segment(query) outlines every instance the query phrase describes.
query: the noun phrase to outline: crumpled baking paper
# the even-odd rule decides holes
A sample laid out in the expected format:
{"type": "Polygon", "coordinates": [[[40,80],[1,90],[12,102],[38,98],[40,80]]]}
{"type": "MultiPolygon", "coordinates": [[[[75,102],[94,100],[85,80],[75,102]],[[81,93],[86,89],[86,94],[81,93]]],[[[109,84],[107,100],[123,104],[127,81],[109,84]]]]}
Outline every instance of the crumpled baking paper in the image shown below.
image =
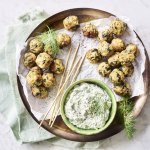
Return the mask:
{"type": "MultiPolygon", "coordinates": [[[[57,84],[52,88],[50,89],[48,98],[44,99],[40,99],[33,97],[30,88],[26,82],[26,76],[29,70],[25,68],[22,61],[22,57],[27,50],[26,45],[27,47],[27,43],[17,43],[16,63],[17,75],[19,76],[21,83],[23,86],[24,92],[27,99],[31,108],[32,113],[40,120],[41,118],[47,111],[50,107],[56,95],[61,75],[56,75],[57,84]]],[[[118,17],[128,24],[128,28],[124,34],[121,38],[125,41],[126,44],[133,43],[137,45],[140,52],[140,54],[137,58],[135,62],[133,63],[134,67],[134,72],[132,76],[127,78],[127,81],[130,83],[132,91],[132,97],[137,96],[138,96],[144,93],[144,85],[142,73],[144,72],[145,68],[145,61],[146,59],[143,45],[137,37],[135,33],[131,24],[130,23],[128,18],[124,17],[118,17]]],[[[77,58],[84,55],[89,49],[93,48],[97,48],[99,42],[97,38],[92,38],[94,39],[88,38],[83,36],[81,29],[82,27],[85,23],[82,23],[80,28],[78,28],[78,30],[74,32],[68,31],[64,29],[59,30],[56,32],[64,32],[71,36],[72,38],[72,52],[67,71],[70,67],[70,65],[72,60],[73,52],[76,48],[80,41],[80,47],[77,56],[77,58]]],[[[85,60],[78,75],[77,80],[85,78],[94,78],[102,81],[112,88],[112,84],[108,78],[103,77],[99,74],[97,70],[98,64],[91,64],[86,58],[85,60]]],[[[96,25],[99,31],[101,31],[104,29],[109,27],[110,23],[114,18],[112,15],[111,17],[90,21],[92,23],[96,25]]],[[[62,59],[64,64],[65,64],[66,58],[68,53],[69,47],[66,48],[60,51],[57,57],[62,59]]],[[[120,96],[116,95],[117,101],[118,101],[122,100],[120,96]]],[[[48,115],[47,120],[49,117],[48,115]]]]}

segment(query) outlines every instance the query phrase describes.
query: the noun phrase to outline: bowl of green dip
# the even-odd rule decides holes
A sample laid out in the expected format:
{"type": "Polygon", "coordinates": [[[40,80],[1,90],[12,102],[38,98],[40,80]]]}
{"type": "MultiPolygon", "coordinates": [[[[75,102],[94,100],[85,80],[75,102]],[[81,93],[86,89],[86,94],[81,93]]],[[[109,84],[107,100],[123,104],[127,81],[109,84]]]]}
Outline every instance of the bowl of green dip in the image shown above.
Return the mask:
{"type": "Polygon", "coordinates": [[[113,121],[116,114],[117,106],[116,99],[113,92],[106,84],[99,80],[93,79],[83,79],[75,82],[71,85],[68,87],[63,96],[61,102],[61,115],[64,122],[70,129],[77,133],[85,135],[91,135],[99,133],[103,131],[108,128],[108,127],[112,122],[113,121]]]}

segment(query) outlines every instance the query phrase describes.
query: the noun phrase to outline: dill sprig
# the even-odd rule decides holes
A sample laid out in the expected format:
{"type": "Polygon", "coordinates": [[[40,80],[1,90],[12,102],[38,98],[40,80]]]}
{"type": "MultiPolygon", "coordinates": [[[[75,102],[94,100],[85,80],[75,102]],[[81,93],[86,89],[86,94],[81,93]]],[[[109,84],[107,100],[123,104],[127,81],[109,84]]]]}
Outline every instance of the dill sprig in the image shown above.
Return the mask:
{"type": "Polygon", "coordinates": [[[129,97],[123,97],[123,99],[120,103],[119,101],[119,105],[118,110],[120,118],[124,126],[125,130],[125,132],[128,138],[131,139],[132,139],[135,131],[135,119],[132,113],[134,105],[133,101],[130,101],[129,97]]]}
{"type": "Polygon", "coordinates": [[[55,30],[54,29],[50,29],[47,25],[48,31],[45,32],[40,34],[38,37],[45,45],[45,46],[50,47],[52,54],[53,57],[57,57],[55,56],[57,55],[59,51],[59,47],[56,39],[57,36],[55,30]]]}

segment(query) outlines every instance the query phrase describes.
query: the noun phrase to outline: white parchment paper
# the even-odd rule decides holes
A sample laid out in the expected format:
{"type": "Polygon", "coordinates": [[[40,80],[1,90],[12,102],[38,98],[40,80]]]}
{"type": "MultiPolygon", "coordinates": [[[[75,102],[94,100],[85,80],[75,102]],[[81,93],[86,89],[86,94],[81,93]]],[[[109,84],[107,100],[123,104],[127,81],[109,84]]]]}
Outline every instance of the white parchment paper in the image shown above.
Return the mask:
{"type": "MultiPolygon", "coordinates": [[[[42,100],[37,98],[33,97],[29,86],[26,83],[26,78],[25,78],[29,70],[27,70],[24,66],[22,62],[22,57],[26,51],[27,50],[26,45],[26,43],[19,43],[21,44],[17,44],[16,63],[16,65],[17,73],[23,86],[24,92],[32,111],[37,118],[37,119],[41,119],[41,118],[46,111],[47,111],[56,95],[57,89],[59,84],[60,76],[56,76],[57,83],[56,86],[50,89],[48,98],[42,100]]],[[[127,80],[130,84],[132,89],[132,97],[140,95],[144,93],[144,85],[142,73],[144,72],[145,68],[145,61],[146,59],[143,45],[137,37],[133,30],[133,28],[129,21],[129,19],[125,17],[118,17],[128,24],[128,28],[124,34],[121,38],[125,41],[126,44],[133,43],[137,45],[140,52],[140,54],[137,58],[135,62],[133,63],[134,67],[134,72],[132,76],[127,78],[127,80]]],[[[93,48],[97,48],[98,44],[99,43],[97,38],[92,39],[84,37],[81,31],[81,29],[84,24],[83,22],[80,27],[77,31],[73,32],[62,29],[56,32],[64,32],[71,36],[72,38],[72,48],[74,51],[80,41],[80,47],[78,53],[78,57],[84,55],[89,49],[93,48]]],[[[110,82],[108,78],[105,78],[100,75],[99,74],[97,70],[98,64],[91,64],[86,58],[79,73],[77,80],[85,78],[95,78],[101,80],[107,84],[111,87],[112,87],[112,83],[110,82]]],[[[95,20],[90,22],[96,25],[99,31],[109,27],[110,23],[114,18],[114,17],[110,16],[112,17],[101,19],[95,20]]],[[[62,50],[61,50],[57,57],[63,59],[64,64],[65,64],[65,60],[68,53],[69,46],[66,48],[62,50]]],[[[116,96],[118,102],[121,98],[117,95],[116,96]]],[[[70,61],[72,60],[71,58],[70,61]]]]}

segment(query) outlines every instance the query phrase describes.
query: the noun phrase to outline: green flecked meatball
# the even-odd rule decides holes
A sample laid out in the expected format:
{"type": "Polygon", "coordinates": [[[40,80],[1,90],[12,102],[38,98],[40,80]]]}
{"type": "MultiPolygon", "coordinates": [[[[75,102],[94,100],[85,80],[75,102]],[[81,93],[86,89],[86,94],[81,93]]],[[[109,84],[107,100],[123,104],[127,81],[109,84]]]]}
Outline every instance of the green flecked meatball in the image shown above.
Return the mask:
{"type": "Polygon", "coordinates": [[[126,82],[120,85],[115,85],[113,89],[115,93],[121,96],[124,96],[131,95],[131,89],[130,85],[126,82]]]}
{"type": "Polygon", "coordinates": [[[63,48],[67,46],[71,43],[71,39],[69,35],[65,33],[60,33],[58,34],[56,39],[58,44],[60,48],[63,48]]]}
{"type": "Polygon", "coordinates": [[[126,50],[122,51],[119,55],[119,61],[121,64],[122,65],[129,64],[133,62],[134,60],[135,62],[135,55],[132,53],[130,53],[126,50]]]}
{"type": "Polygon", "coordinates": [[[111,29],[106,29],[101,32],[99,32],[98,37],[100,41],[100,42],[105,41],[109,43],[111,42],[113,38],[113,34],[111,29]]]}
{"type": "Polygon", "coordinates": [[[99,53],[97,49],[90,49],[86,54],[86,58],[91,62],[89,63],[93,63],[93,64],[97,63],[101,61],[101,55],[99,53]]]}
{"type": "Polygon", "coordinates": [[[38,74],[42,74],[42,69],[40,67],[36,66],[34,68],[33,66],[30,70],[33,72],[36,72],[38,74]]]}
{"type": "Polygon", "coordinates": [[[108,59],[108,64],[113,67],[117,67],[120,66],[119,55],[119,53],[116,53],[108,59]]]}
{"type": "Polygon", "coordinates": [[[125,76],[129,76],[128,77],[132,75],[134,71],[134,67],[132,63],[131,63],[121,66],[121,70],[124,74],[125,76]]]}
{"type": "Polygon", "coordinates": [[[50,71],[56,74],[62,74],[64,72],[65,68],[61,59],[55,59],[51,65],[50,66],[50,71]]]}
{"type": "Polygon", "coordinates": [[[45,52],[51,56],[53,56],[53,53],[52,48],[50,43],[49,43],[45,45],[44,48],[44,52],[45,52]]]}
{"type": "Polygon", "coordinates": [[[44,87],[49,88],[53,86],[54,86],[54,85],[56,81],[54,76],[53,73],[45,73],[42,75],[43,83],[44,87]]]}
{"type": "Polygon", "coordinates": [[[28,52],[27,54],[26,52],[23,58],[23,62],[25,67],[29,67],[30,68],[34,66],[35,66],[36,62],[35,64],[36,57],[34,53],[28,52]]]}
{"type": "Polygon", "coordinates": [[[36,63],[40,68],[45,69],[49,67],[53,60],[51,56],[48,54],[44,52],[42,53],[41,53],[37,56],[36,61],[36,63]]]}
{"type": "Polygon", "coordinates": [[[110,65],[106,62],[101,62],[103,63],[100,63],[98,67],[98,71],[101,75],[105,77],[109,75],[111,71],[111,69],[110,65]]]}
{"type": "Polygon", "coordinates": [[[37,38],[32,39],[29,43],[29,47],[31,52],[35,54],[38,54],[44,51],[43,50],[44,44],[37,38]]]}
{"type": "Polygon", "coordinates": [[[124,50],[125,48],[125,44],[123,40],[119,38],[115,38],[117,39],[113,39],[110,45],[110,49],[111,49],[116,52],[120,52],[124,50]]]}
{"type": "Polygon", "coordinates": [[[68,30],[76,30],[79,26],[79,21],[77,16],[69,16],[67,17],[63,20],[63,22],[64,28],[68,30]]]}
{"type": "Polygon", "coordinates": [[[33,87],[31,86],[37,85],[38,86],[42,84],[42,78],[41,74],[37,73],[38,72],[32,71],[30,70],[27,75],[26,78],[26,80],[29,85],[29,86],[33,87]]]}
{"type": "Polygon", "coordinates": [[[109,77],[112,83],[116,85],[122,84],[124,82],[125,78],[124,74],[123,73],[123,72],[118,69],[114,69],[110,74],[109,77]]]}
{"type": "Polygon", "coordinates": [[[128,25],[119,19],[117,18],[111,22],[110,27],[114,35],[119,36],[123,35],[123,34],[125,31],[127,27],[127,26],[128,25]]]}
{"type": "Polygon", "coordinates": [[[98,31],[95,25],[94,25],[90,23],[86,23],[84,27],[83,25],[82,31],[84,36],[91,38],[94,38],[98,36],[98,31]]]}
{"type": "Polygon", "coordinates": [[[138,56],[139,52],[139,51],[136,45],[134,44],[130,44],[126,47],[126,51],[129,53],[131,53],[135,55],[136,56],[138,56]]]}
{"type": "Polygon", "coordinates": [[[104,41],[103,41],[99,43],[98,48],[98,52],[102,55],[100,56],[107,57],[108,57],[112,55],[113,53],[113,51],[109,48],[110,44],[108,42],[104,41]]]}
{"type": "Polygon", "coordinates": [[[43,99],[47,97],[48,97],[48,90],[43,86],[33,86],[34,87],[31,87],[32,94],[35,98],[36,97],[40,99],[43,99]]]}

